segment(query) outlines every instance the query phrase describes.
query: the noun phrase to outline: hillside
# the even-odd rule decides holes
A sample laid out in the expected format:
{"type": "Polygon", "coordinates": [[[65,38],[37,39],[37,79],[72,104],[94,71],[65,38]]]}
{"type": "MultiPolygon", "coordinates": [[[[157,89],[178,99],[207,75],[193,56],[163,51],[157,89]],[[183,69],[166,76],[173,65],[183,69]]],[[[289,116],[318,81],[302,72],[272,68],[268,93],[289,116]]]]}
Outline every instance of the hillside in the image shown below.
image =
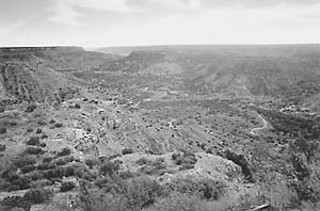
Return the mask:
{"type": "Polygon", "coordinates": [[[38,102],[42,102],[46,100],[52,101],[52,98],[61,98],[61,95],[69,95],[66,93],[70,89],[75,91],[82,82],[70,74],[74,71],[78,71],[89,70],[93,68],[97,65],[115,59],[111,56],[94,52],[85,52],[81,47],[45,47],[41,48],[0,48],[0,60],[1,68],[0,83],[2,99],[9,98],[13,98],[19,101],[38,102]]]}
{"type": "MultiPolygon", "coordinates": [[[[105,71],[121,71],[137,73],[137,69],[147,69],[141,72],[150,72],[150,69],[155,69],[163,63],[179,66],[180,76],[190,92],[198,92],[211,93],[222,92],[226,94],[233,94],[237,95],[237,90],[242,89],[242,94],[246,93],[247,97],[252,95],[257,96],[261,96],[280,97],[288,103],[300,104],[301,105],[318,94],[320,89],[318,81],[320,76],[319,70],[320,66],[319,61],[320,51],[320,47],[316,45],[287,45],[282,46],[183,46],[137,47],[138,51],[134,51],[133,48],[125,48],[122,50],[133,51],[128,56],[101,67],[105,71]]],[[[117,52],[123,49],[112,49],[100,49],[101,51],[112,52],[117,52]]]]}
{"type": "Polygon", "coordinates": [[[320,188],[316,185],[320,181],[318,168],[320,127],[319,106],[320,102],[319,67],[320,45],[286,45],[282,46],[159,46],[98,49],[100,52],[87,51],[78,47],[8,48],[0,49],[0,140],[0,209],[13,210],[17,207],[29,210],[103,210],[107,207],[114,210],[170,210],[179,208],[187,210],[246,210],[262,205],[271,210],[288,210],[315,206],[319,202],[320,188]]]}

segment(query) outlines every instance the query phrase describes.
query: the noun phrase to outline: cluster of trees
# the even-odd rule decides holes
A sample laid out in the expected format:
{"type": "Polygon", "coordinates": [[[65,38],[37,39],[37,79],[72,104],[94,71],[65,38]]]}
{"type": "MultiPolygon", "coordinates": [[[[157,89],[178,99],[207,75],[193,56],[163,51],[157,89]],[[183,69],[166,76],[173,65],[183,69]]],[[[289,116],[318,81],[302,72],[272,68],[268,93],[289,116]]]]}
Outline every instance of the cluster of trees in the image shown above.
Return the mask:
{"type": "Polygon", "coordinates": [[[52,191],[43,189],[30,189],[30,190],[26,192],[23,196],[8,196],[3,199],[0,204],[5,210],[9,210],[16,207],[24,209],[25,211],[29,211],[31,209],[31,205],[34,204],[40,204],[48,201],[52,196],[52,191]]]}
{"type": "MultiPolygon", "coordinates": [[[[77,161],[74,157],[70,155],[71,151],[69,148],[64,148],[57,152],[56,151],[56,156],[49,157],[45,157],[39,162],[41,155],[45,152],[41,148],[30,146],[26,148],[26,150],[13,159],[0,173],[0,189],[3,191],[10,191],[23,190],[31,188],[36,186],[43,187],[50,185],[52,185],[55,181],[60,180],[64,177],[74,176],[81,177],[85,174],[89,172],[85,165],[78,162],[72,162],[77,161]]],[[[38,139],[32,138],[28,141],[30,145],[38,143],[38,139]]]]}
{"type": "Polygon", "coordinates": [[[261,187],[271,187],[275,188],[281,186],[283,194],[281,195],[287,200],[280,199],[287,202],[280,208],[295,208],[308,207],[307,210],[319,210],[320,194],[320,170],[319,166],[320,156],[320,144],[319,140],[320,136],[320,121],[315,117],[304,117],[296,115],[289,115],[273,111],[259,110],[270,122],[274,128],[274,132],[280,133],[279,140],[280,146],[276,147],[272,147],[265,143],[259,143],[253,156],[255,160],[259,160],[259,166],[251,163],[251,170],[255,165],[254,173],[256,181],[262,184],[261,187]]]}
{"type": "MultiPolygon", "coordinates": [[[[106,206],[110,210],[120,210],[124,211],[129,210],[165,210],[165,206],[171,206],[171,205],[179,210],[177,206],[169,203],[177,203],[170,200],[178,195],[184,197],[185,203],[179,202],[181,206],[180,210],[188,209],[192,207],[204,206],[201,204],[215,201],[221,198],[225,193],[225,184],[219,181],[215,181],[208,178],[180,178],[168,183],[161,184],[155,179],[145,174],[126,178],[121,177],[122,173],[119,172],[119,165],[117,162],[107,161],[100,166],[100,174],[103,175],[95,180],[94,185],[84,181],[80,182],[80,199],[79,206],[88,211],[95,210],[95,211],[104,210],[106,206]],[[193,198],[194,203],[188,205],[186,196],[193,198]]],[[[141,159],[138,163],[149,163],[148,159],[141,159]]]]}

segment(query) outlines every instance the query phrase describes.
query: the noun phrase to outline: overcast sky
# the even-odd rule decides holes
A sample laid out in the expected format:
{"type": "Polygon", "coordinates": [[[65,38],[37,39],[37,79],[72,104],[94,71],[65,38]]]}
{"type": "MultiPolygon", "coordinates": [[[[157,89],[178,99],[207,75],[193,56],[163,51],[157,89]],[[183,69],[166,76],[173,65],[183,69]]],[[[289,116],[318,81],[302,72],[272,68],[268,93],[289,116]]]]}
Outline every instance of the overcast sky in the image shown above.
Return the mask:
{"type": "Polygon", "coordinates": [[[320,43],[320,0],[0,0],[0,46],[28,46],[51,45],[76,45],[88,47],[138,45],[189,44],[267,44],[290,43],[320,43]]]}

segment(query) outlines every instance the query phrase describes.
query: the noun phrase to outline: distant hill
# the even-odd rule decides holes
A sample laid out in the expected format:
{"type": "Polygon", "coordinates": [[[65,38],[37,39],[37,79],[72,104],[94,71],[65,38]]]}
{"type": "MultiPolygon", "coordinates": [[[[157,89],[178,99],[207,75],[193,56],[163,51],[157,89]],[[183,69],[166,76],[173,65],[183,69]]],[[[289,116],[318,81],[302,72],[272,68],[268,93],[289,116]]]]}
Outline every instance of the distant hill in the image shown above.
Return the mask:
{"type": "Polygon", "coordinates": [[[262,45],[258,46],[250,45],[222,45],[212,46],[166,46],[132,47],[106,48],[99,49],[99,51],[114,53],[129,54],[125,57],[105,64],[99,68],[105,71],[121,71],[135,73],[146,73],[167,72],[158,68],[164,67],[168,69],[168,65],[162,64],[170,64],[170,72],[179,72],[184,79],[186,86],[193,92],[227,92],[236,93],[238,89],[242,89],[242,94],[247,93],[247,95],[280,97],[292,103],[302,103],[306,101],[319,93],[320,89],[320,45],[270,45],[266,46],[262,45]],[[172,70],[173,67],[177,67],[177,71],[172,70]]]}
{"type": "Polygon", "coordinates": [[[95,67],[113,59],[112,55],[108,55],[101,53],[93,52],[89,52],[80,47],[20,47],[18,48],[0,48],[0,93],[2,99],[8,99],[13,98],[19,101],[23,101],[40,102],[45,100],[45,98],[55,98],[63,92],[69,92],[72,87],[79,83],[79,80],[69,73],[73,71],[80,71],[89,70],[95,67]]]}

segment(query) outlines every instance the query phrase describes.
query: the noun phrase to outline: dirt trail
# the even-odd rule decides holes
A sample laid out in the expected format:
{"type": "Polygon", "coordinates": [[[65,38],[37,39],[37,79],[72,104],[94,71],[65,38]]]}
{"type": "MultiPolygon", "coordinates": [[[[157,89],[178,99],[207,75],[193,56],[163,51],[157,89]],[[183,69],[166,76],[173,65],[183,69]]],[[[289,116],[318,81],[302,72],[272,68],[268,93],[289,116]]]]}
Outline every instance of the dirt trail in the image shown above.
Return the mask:
{"type": "Polygon", "coordinates": [[[250,134],[255,135],[257,135],[257,132],[266,128],[267,128],[268,124],[268,123],[259,113],[258,115],[261,120],[262,120],[263,124],[263,126],[261,127],[251,129],[250,134]]]}

